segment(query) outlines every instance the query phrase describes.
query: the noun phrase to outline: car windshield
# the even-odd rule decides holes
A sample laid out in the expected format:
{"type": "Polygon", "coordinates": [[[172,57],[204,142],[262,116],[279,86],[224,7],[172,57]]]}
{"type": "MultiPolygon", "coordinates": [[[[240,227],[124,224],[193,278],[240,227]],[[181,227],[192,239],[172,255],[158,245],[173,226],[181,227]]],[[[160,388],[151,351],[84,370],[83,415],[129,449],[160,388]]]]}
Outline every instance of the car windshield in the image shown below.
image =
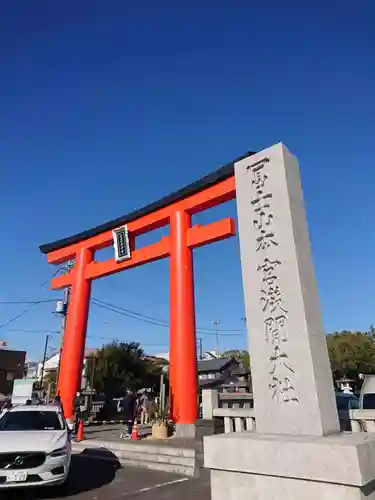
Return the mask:
{"type": "Polygon", "coordinates": [[[65,429],[64,423],[61,417],[57,412],[51,411],[10,411],[3,416],[0,420],[0,431],[56,431],[65,429]]]}

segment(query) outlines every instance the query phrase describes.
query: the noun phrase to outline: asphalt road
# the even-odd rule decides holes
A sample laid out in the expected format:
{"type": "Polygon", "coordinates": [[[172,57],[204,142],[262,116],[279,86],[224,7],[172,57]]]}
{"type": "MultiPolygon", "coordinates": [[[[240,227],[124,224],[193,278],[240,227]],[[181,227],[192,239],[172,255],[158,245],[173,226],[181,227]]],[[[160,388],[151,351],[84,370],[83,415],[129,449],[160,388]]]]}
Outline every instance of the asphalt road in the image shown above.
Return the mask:
{"type": "Polygon", "coordinates": [[[210,500],[209,480],[207,474],[198,479],[185,477],[168,473],[137,468],[127,467],[122,468],[119,464],[107,458],[95,458],[83,453],[79,455],[73,455],[71,473],[67,484],[61,487],[6,491],[0,489],[0,499],[21,499],[30,500],[47,499],[102,500],[118,500],[122,499],[149,500],[192,500],[210,500]]]}

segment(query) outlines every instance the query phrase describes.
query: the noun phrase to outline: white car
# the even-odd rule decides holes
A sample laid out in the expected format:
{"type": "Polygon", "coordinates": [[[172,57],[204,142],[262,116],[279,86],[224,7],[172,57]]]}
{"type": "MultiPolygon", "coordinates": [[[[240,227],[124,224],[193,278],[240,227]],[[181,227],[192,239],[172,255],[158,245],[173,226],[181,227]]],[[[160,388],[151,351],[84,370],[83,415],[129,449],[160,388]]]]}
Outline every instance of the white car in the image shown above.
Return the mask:
{"type": "Polygon", "coordinates": [[[64,483],[69,473],[71,458],[71,434],[59,407],[54,405],[43,405],[31,406],[19,406],[11,409],[0,418],[0,488],[29,487],[48,485],[58,485],[64,483]]]}

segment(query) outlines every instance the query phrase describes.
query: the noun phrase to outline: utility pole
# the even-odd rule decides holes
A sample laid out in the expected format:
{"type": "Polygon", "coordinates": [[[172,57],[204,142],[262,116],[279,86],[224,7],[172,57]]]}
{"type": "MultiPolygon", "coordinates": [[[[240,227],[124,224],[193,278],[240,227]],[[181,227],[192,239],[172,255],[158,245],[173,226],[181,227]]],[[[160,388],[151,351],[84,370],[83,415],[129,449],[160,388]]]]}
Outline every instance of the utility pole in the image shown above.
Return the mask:
{"type": "Polygon", "coordinates": [[[90,402],[88,415],[90,416],[91,414],[93,398],[94,383],[95,379],[96,361],[96,351],[93,356],[92,366],[92,370],[90,384],[90,402]]]}
{"type": "MultiPolygon", "coordinates": [[[[56,310],[57,313],[62,315],[62,320],[60,332],[60,342],[59,359],[57,371],[56,382],[56,390],[59,376],[60,368],[62,353],[62,349],[67,320],[68,309],[70,296],[70,287],[66,287],[64,291],[64,295],[62,303],[58,304],[56,310]]],[[[74,263],[71,259],[67,264],[66,268],[65,268],[68,274],[74,263]]]]}
{"type": "Polygon", "coordinates": [[[43,385],[43,381],[45,368],[45,364],[47,355],[48,345],[50,337],[50,335],[48,334],[46,334],[44,352],[42,365],[41,372],[41,385],[43,385]]]}
{"type": "Polygon", "coordinates": [[[198,359],[201,360],[203,359],[203,353],[202,338],[198,337],[200,338],[197,338],[197,345],[198,355],[198,359]]]}
{"type": "Polygon", "coordinates": [[[160,410],[160,414],[162,417],[165,408],[166,392],[165,381],[165,377],[169,372],[169,366],[163,366],[161,371],[160,380],[160,404],[159,406],[160,410]]]}
{"type": "Polygon", "coordinates": [[[216,350],[219,355],[219,336],[218,327],[220,324],[220,320],[215,320],[211,322],[213,323],[211,324],[215,325],[216,329],[216,350]]]}

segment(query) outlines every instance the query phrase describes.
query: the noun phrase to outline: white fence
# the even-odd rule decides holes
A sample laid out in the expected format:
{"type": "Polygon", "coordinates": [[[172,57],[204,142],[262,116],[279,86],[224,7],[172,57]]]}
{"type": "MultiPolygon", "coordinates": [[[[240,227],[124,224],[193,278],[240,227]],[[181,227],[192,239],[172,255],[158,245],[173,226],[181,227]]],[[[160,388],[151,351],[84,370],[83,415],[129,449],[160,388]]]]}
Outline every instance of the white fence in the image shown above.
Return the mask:
{"type": "Polygon", "coordinates": [[[255,417],[254,410],[250,408],[218,408],[213,410],[213,418],[224,418],[224,432],[227,433],[236,432],[251,431],[255,431],[255,417]]]}
{"type": "Polygon", "coordinates": [[[375,410],[350,410],[349,415],[351,426],[352,432],[362,432],[375,433],[375,410]]]}
{"type": "MultiPolygon", "coordinates": [[[[214,389],[206,389],[202,391],[202,413],[204,419],[221,419],[224,423],[224,433],[250,431],[254,431],[256,427],[255,413],[252,407],[252,395],[248,394],[236,394],[220,393],[214,389]]],[[[342,431],[363,432],[375,433],[375,410],[342,410],[338,412],[339,414],[340,426],[342,431]]]]}
{"type": "Polygon", "coordinates": [[[202,413],[203,419],[222,419],[224,422],[224,433],[250,431],[255,430],[255,415],[252,407],[253,401],[252,395],[247,393],[236,394],[232,393],[220,393],[215,389],[204,389],[202,392],[202,413]]]}

